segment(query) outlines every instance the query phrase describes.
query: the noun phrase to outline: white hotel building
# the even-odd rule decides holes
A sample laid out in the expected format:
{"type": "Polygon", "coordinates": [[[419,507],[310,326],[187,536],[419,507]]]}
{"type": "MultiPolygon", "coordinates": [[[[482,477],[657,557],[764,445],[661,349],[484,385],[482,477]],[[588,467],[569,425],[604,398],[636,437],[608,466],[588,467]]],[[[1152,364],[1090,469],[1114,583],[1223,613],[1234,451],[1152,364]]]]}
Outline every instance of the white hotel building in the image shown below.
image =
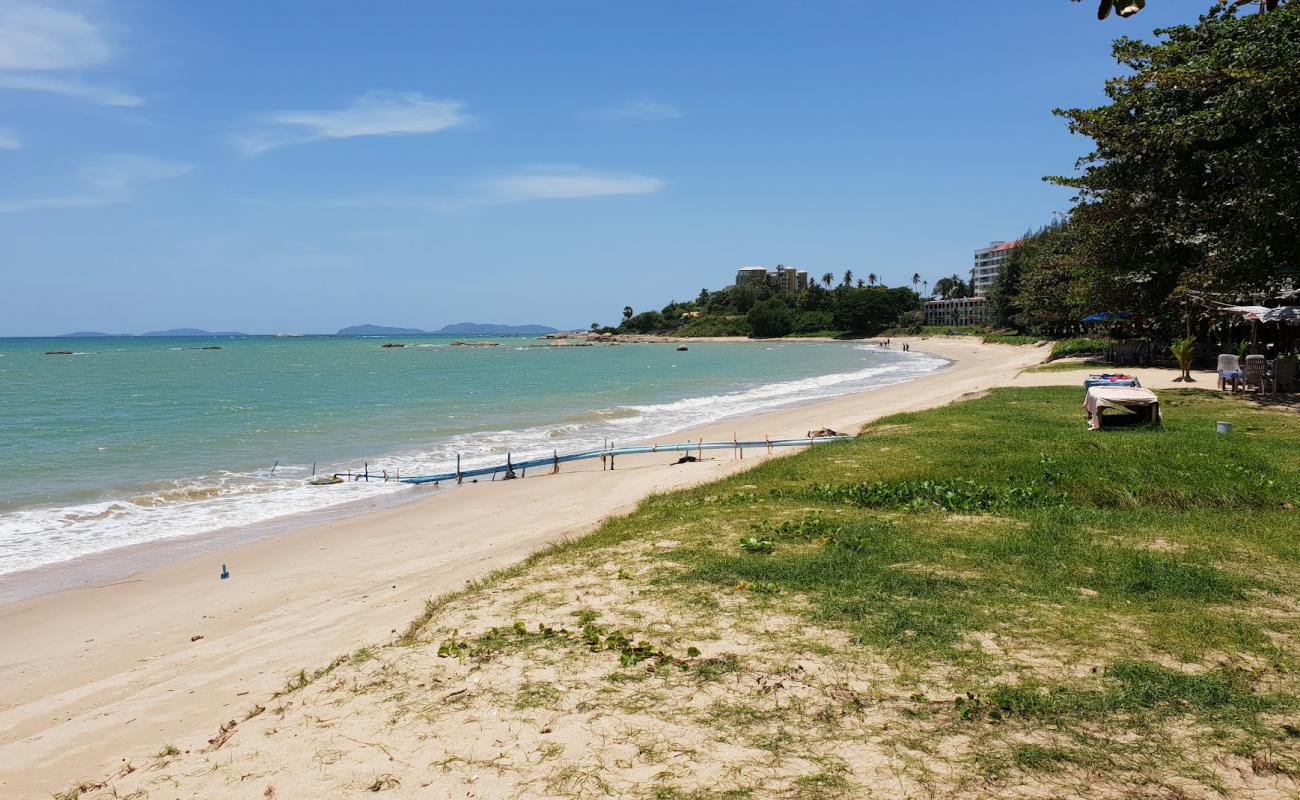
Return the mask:
{"type": "Polygon", "coordinates": [[[1020,245],[1021,241],[1007,242],[994,240],[988,247],[975,251],[971,273],[975,297],[947,300],[932,300],[925,304],[925,324],[957,327],[986,325],[988,321],[988,311],[985,298],[1012,250],[1020,245]]]}

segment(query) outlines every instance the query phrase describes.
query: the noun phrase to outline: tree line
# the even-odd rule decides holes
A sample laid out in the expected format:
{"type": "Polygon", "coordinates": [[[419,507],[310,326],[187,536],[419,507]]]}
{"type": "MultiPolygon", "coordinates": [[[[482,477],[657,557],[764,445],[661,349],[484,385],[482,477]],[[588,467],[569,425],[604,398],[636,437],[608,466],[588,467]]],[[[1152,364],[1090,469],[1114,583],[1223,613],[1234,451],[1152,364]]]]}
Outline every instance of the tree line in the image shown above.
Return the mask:
{"type": "Polygon", "coordinates": [[[1132,312],[1148,334],[1168,340],[1192,333],[1209,322],[1208,301],[1261,304],[1296,292],[1300,259],[1300,5],[1264,4],[1261,14],[1238,14],[1236,4],[1216,5],[1195,23],[1158,30],[1155,43],[1120,37],[1113,45],[1113,56],[1126,72],[1106,82],[1107,103],[1095,108],[1057,109],[1071,131],[1092,139],[1094,149],[1077,163],[1078,175],[1047,177],[1048,181],[1078,190],[1070,214],[1027,234],[1023,245],[1012,252],[989,296],[994,324],[1030,332],[1061,335],[1073,331],[1082,317],[1098,312],[1132,312]]]}

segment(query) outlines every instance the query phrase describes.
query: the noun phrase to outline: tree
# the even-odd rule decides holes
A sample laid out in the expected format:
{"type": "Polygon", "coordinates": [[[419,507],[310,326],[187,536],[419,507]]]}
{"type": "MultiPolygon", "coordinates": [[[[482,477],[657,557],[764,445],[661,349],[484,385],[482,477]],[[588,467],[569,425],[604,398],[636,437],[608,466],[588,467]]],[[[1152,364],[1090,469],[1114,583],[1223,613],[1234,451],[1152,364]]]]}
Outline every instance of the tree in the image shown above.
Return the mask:
{"type": "Polygon", "coordinates": [[[867,281],[869,285],[874,286],[877,284],[878,277],[874,272],[868,274],[867,281]]]}
{"type": "Polygon", "coordinates": [[[888,289],[880,287],[865,287],[843,292],[838,301],[834,314],[835,327],[860,335],[873,335],[892,325],[906,313],[920,308],[920,298],[910,289],[903,287],[888,289]]]}
{"type": "Polygon", "coordinates": [[[626,321],[632,318],[634,312],[631,306],[625,306],[623,310],[623,316],[626,321]]]}
{"type": "Polygon", "coordinates": [[[784,336],[791,332],[793,320],[793,316],[789,308],[780,298],[771,297],[757,303],[750,309],[746,319],[751,326],[754,338],[774,338],[784,336]]]}
{"type": "Polygon", "coordinates": [[[914,288],[921,284],[921,278],[919,273],[914,273],[911,279],[911,283],[914,288]]]}
{"type": "Polygon", "coordinates": [[[821,277],[822,284],[828,289],[831,287],[834,281],[834,275],[830,272],[825,272],[821,277]]]}
{"type": "Polygon", "coordinates": [[[590,331],[598,331],[601,326],[599,322],[592,322],[590,325],[590,331]]]}
{"type": "Polygon", "coordinates": [[[923,292],[925,296],[929,296],[929,280],[922,280],[923,288],[923,292]]]}
{"type": "Polygon", "coordinates": [[[1072,131],[1093,139],[1095,149],[1080,161],[1081,175],[1049,179],[1079,190],[1070,223],[1076,239],[1070,270],[1057,276],[1068,280],[1070,301],[1080,310],[1133,310],[1158,321],[1170,333],[1183,318],[1180,298],[1186,290],[1257,303],[1296,281],[1300,257],[1300,172],[1295,157],[1300,145],[1300,4],[1285,3],[1262,15],[1237,16],[1235,6],[1213,8],[1196,23],[1158,30],[1159,41],[1149,42],[1120,37],[1111,49],[1117,62],[1131,72],[1106,82],[1106,106],[1057,110],[1072,131]]]}
{"type": "MultiPolygon", "coordinates": [[[[1145,0],[1100,0],[1096,18],[1102,20],[1106,19],[1113,9],[1121,18],[1127,18],[1135,15],[1145,7],[1145,0]]],[[[1278,9],[1281,0],[1219,0],[1232,6],[1258,5],[1260,14],[1278,9]]],[[[1077,3],[1081,0],[1071,0],[1077,3]]]]}
{"type": "Polygon", "coordinates": [[[646,311],[631,317],[626,320],[621,327],[623,331],[646,334],[652,333],[672,327],[659,311],[646,311]]]}
{"type": "Polygon", "coordinates": [[[853,278],[853,274],[852,270],[846,270],[843,275],[843,286],[851,286],[853,278]]]}

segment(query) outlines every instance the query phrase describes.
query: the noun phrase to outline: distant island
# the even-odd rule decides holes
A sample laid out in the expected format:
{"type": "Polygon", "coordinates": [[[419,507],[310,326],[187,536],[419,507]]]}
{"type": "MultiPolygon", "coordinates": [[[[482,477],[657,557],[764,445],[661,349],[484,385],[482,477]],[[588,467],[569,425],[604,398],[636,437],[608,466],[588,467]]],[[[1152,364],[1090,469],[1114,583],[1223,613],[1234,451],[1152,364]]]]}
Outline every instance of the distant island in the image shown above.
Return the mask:
{"type": "Polygon", "coordinates": [[[199,337],[222,336],[244,336],[249,335],[244,333],[236,331],[209,331],[193,328],[179,328],[164,330],[147,332],[139,335],[146,337],[199,337]]]}
{"type": "Polygon", "coordinates": [[[419,329],[366,324],[342,328],[337,332],[337,336],[401,336],[430,335],[532,335],[558,332],[556,328],[540,325],[512,325],[464,322],[446,325],[436,331],[428,331],[419,329]]]}
{"type": "Polygon", "coordinates": [[[472,335],[509,335],[514,334],[521,335],[555,333],[559,330],[552,327],[532,324],[522,325],[507,325],[486,323],[462,322],[444,326],[434,333],[443,334],[472,335]]]}
{"type": "Polygon", "coordinates": [[[79,331],[59,335],[57,338],[113,338],[131,336],[134,334],[121,334],[107,333],[95,331],[79,331]]]}
{"type": "Polygon", "coordinates": [[[343,336],[373,336],[426,335],[430,332],[419,329],[374,325],[369,323],[360,325],[342,328],[334,335],[343,336]]]}

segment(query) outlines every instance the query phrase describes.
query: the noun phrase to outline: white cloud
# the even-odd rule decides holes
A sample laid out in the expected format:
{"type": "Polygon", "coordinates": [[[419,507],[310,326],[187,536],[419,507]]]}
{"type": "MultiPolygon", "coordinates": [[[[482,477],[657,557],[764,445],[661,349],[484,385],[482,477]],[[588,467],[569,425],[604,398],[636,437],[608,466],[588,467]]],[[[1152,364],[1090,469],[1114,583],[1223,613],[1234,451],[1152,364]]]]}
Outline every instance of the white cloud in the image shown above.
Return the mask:
{"type": "Polygon", "coordinates": [[[662,179],[626,172],[597,172],[575,167],[552,167],[534,169],[489,180],[485,185],[489,196],[499,202],[517,202],[541,199],[564,199],[624,195],[654,194],[666,185],[662,179]]]}
{"type": "Polygon", "coordinates": [[[680,110],[670,104],[643,99],[631,100],[605,110],[604,115],[639,121],[657,121],[680,118],[682,114],[680,110]]]}
{"type": "Polygon", "coordinates": [[[101,65],[109,60],[112,53],[110,45],[97,27],[80,14],[23,2],[2,2],[0,6],[0,70],[57,70],[80,69],[101,65]]]}
{"type": "Polygon", "coordinates": [[[178,178],[193,171],[193,165],[139,155],[111,155],[92,160],[80,170],[74,183],[74,189],[66,193],[22,199],[0,200],[0,213],[11,213],[45,209],[94,207],[129,202],[141,185],[178,178]]]}
{"type": "Polygon", "coordinates": [[[76,79],[61,78],[37,74],[24,74],[0,73],[0,89],[40,91],[89,101],[100,105],[124,107],[133,107],[142,105],[144,101],[138,96],[110,87],[88,84],[76,79]]]}
{"type": "Polygon", "coordinates": [[[456,100],[428,98],[420,93],[371,92],[356,99],[344,109],[321,111],[282,111],[264,117],[264,127],[235,137],[234,145],[247,155],[256,155],[283,146],[329,140],[371,136],[430,134],[467,124],[469,117],[461,112],[465,104],[456,100]]]}
{"type": "Polygon", "coordinates": [[[0,89],[45,92],[111,106],[138,106],[144,101],[137,96],[115,88],[88,83],[77,77],[70,77],[67,73],[103,67],[114,57],[113,47],[101,27],[80,13],[20,1],[0,0],[0,89]]]}
{"type": "Polygon", "coordinates": [[[22,143],[16,132],[9,129],[0,128],[0,150],[8,149],[9,150],[16,150],[22,148],[22,143]]]}

